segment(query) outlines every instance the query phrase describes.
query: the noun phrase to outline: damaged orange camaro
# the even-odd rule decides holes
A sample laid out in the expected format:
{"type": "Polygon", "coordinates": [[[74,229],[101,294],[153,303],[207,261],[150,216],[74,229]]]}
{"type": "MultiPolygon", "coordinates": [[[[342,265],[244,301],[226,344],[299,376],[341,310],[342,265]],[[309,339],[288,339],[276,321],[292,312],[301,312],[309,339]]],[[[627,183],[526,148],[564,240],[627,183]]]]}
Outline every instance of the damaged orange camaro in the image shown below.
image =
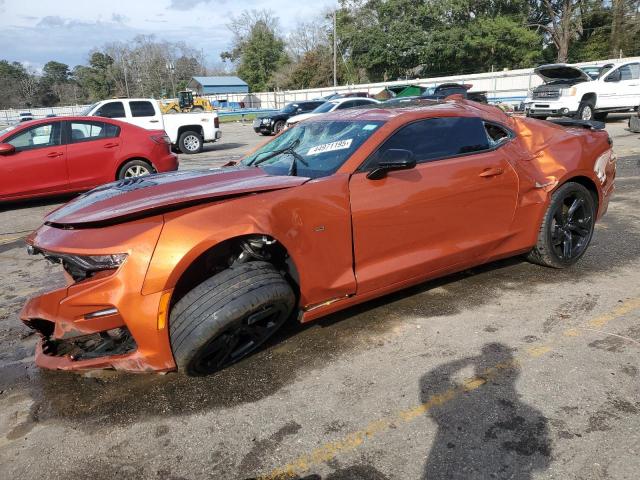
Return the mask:
{"type": "Polygon", "coordinates": [[[236,164],[206,171],[185,171],[128,179],[98,187],[49,214],[41,227],[28,238],[28,250],[62,266],[67,285],[30,300],[21,313],[22,320],[41,335],[36,354],[37,365],[55,369],[111,368],[134,371],[180,371],[194,375],[209,374],[252,353],[288,319],[306,322],[350,306],[426,280],[505,257],[525,254],[533,262],[556,268],[569,267],[585,253],[593,234],[595,221],[605,213],[614,187],[615,161],[608,134],[591,123],[572,120],[562,125],[533,119],[508,116],[496,108],[456,98],[443,102],[348,110],[314,118],[289,129],[236,164]]]}

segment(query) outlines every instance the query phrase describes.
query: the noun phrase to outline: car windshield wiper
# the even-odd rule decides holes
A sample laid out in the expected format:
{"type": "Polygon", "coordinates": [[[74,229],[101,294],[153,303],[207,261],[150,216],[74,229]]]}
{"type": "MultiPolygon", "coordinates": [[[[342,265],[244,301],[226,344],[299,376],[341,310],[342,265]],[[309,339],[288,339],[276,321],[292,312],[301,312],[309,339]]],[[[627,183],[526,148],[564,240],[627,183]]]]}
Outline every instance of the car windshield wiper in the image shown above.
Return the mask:
{"type": "Polygon", "coordinates": [[[297,175],[297,161],[299,161],[306,166],[308,166],[308,164],[303,157],[294,150],[300,143],[300,139],[297,139],[287,146],[281,149],[271,152],[264,157],[258,160],[254,160],[247,165],[252,166],[257,166],[264,162],[268,160],[284,153],[288,153],[292,155],[294,159],[290,168],[287,175],[297,175]]]}

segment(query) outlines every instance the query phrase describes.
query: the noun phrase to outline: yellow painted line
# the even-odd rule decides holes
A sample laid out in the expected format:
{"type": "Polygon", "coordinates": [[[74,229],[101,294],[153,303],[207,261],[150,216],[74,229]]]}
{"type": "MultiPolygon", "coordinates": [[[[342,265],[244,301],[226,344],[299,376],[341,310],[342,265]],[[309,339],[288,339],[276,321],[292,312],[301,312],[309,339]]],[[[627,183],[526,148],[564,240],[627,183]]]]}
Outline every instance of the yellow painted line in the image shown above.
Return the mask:
{"type": "Polygon", "coordinates": [[[25,236],[19,236],[15,237],[3,238],[4,239],[0,240],[0,245],[3,245],[14,242],[14,241],[26,238],[25,236]]]}
{"type": "Polygon", "coordinates": [[[615,319],[623,316],[635,310],[640,308],[640,298],[633,298],[624,302],[610,312],[602,315],[593,319],[588,324],[593,327],[602,327],[611,321],[615,319]]]}
{"type": "MultiPolygon", "coordinates": [[[[260,480],[281,480],[288,479],[307,472],[312,468],[334,459],[340,454],[354,450],[364,444],[366,440],[394,428],[399,423],[408,423],[421,417],[432,408],[443,405],[463,394],[480,388],[503,371],[520,368],[521,362],[515,358],[510,361],[501,363],[486,369],[481,376],[467,379],[461,385],[432,396],[425,402],[410,408],[398,412],[390,417],[376,420],[368,424],[364,429],[347,434],[342,438],[325,444],[299,457],[282,467],[278,467],[269,473],[259,477],[260,480]]],[[[608,313],[604,314],[589,321],[588,325],[601,326],[640,308],[640,296],[626,301],[608,313]]],[[[533,358],[539,358],[552,350],[551,346],[542,344],[526,349],[526,356],[533,358]]],[[[579,329],[573,328],[565,331],[564,335],[570,337],[580,336],[579,329]]]]}

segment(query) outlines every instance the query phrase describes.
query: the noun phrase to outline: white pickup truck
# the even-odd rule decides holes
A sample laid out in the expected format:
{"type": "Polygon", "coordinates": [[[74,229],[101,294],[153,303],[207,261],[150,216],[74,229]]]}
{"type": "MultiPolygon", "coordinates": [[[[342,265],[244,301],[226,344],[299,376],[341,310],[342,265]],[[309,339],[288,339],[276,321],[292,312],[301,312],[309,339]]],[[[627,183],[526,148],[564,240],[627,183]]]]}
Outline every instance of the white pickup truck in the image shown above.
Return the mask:
{"type": "Polygon", "coordinates": [[[182,153],[189,154],[199,153],[202,149],[204,143],[218,141],[221,137],[218,116],[216,112],[181,113],[163,115],[156,100],[145,98],[126,98],[105,100],[95,103],[83,111],[81,115],[112,118],[130,123],[146,129],[164,130],[170,138],[173,146],[177,147],[182,153]]]}
{"type": "Polygon", "coordinates": [[[640,61],[612,63],[601,67],[597,77],[593,79],[585,70],[575,66],[564,64],[554,64],[537,67],[534,71],[545,83],[533,89],[524,104],[526,115],[537,118],[564,116],[570,116],[585,120],[604,120],[609,112],[627,112],[638,108],[640,101],[640,61]]]}

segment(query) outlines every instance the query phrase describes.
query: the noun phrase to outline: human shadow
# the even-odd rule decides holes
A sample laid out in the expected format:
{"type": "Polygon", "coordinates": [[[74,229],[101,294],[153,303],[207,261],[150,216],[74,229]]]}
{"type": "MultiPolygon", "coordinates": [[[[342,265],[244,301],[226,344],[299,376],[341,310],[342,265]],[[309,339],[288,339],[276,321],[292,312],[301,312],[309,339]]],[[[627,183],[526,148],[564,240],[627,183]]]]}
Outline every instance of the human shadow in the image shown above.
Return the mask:
{"type": "Polygon", "coordinates": [[[503,344],[491,343],[484,346],[480,355],[457,360],[444,364],[425,374],[420,381],[420,399],[430,417],[439,427],[424,468],[423,480],[454,479],[531,479],[534,472],[548,468],[550,462],[551,444],[548,434],[547,420],[541,412],[521,401],[515,387],[519,372],[518,365],[509,348],[503,344]],[[473,379],[459,380],[462,370],[468,367],[474,367],[473,379]]]}

